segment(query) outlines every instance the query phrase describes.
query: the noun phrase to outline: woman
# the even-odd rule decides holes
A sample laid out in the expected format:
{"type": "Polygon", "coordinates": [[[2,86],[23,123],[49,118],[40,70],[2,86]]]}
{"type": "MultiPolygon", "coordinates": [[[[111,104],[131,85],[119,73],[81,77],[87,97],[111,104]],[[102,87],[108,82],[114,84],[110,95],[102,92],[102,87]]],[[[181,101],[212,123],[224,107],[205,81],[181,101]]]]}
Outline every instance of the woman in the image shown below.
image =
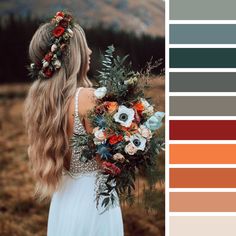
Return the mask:
{"type": "Polygon", "coordinates": [[[69,140],[74,132],[79,134],[93,131],[86,114],[95,106],[94,90],[87,76],[89,68],[91,51],[87,45],[85,34],[79,24],[75,23],[71,14],[64,12],[57,12],[50,22],[40,26],[33,36],[29,46],[29,55],[31,62],[30,70],[32,77],[36,79],[31,86],[25,101],[24,117],[29,141],[28,154],[32,171],[36,181],[35,196],[40,201],[51,198],[48,220],[47,236],[123,236],[123,225],[121,209],[119,203],[105,212],[102,205],[97,206],[95,200],[97,183],[101,167],[101,159],[97,157],[85,163],[80,160],[81,154],[81,149],[71,148],[69,140]]]}

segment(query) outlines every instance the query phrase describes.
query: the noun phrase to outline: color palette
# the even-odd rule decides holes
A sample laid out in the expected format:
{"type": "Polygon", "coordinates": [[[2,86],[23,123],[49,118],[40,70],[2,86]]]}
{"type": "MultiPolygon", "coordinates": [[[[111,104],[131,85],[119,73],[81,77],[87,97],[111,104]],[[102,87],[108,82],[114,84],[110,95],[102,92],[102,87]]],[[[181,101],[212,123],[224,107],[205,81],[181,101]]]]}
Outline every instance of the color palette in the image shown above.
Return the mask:
{"type": "Polygon", "coordinates": [[[235,223],[236,219],[236,89],[236,16],[235,11],[236,1],[228,0],[168,0],[166,4],[166,15],[167,58],[166,104],[168,124],[166,128],[168,140],[167,151],[168,158],[167,163],[167,193],[166,197],[167,203],[166,209],[168,214],[166,235],[175,236],[203,236],[236,235],[235,223]]]}

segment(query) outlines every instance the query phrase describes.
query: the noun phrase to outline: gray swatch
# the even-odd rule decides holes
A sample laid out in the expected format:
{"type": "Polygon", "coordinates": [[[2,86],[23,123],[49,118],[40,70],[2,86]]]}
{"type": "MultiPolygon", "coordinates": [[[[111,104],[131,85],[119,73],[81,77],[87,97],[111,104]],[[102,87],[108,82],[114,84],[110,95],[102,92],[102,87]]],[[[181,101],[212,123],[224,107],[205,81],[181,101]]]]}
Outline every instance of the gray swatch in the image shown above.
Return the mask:
{"type": "Polygon", "coordinates": [[[172,92],[236,92],[236,72],[185,72],[187,73],[181,72],[170,72],[169,75],[169,91],[172,92]]]}
{"type": "Polygon", "coordinates": [[[170,13],[169,11],[170,19],[171,20],[236,20],[236,16],[235,12],[236,6],[236,1],[234,0],[170,0],[169,5],[170,13]]]}
{"type": "Polygon", "coordinates": [[[236,96],[170,96],[169,105],[170,116],[236,116],[236,96]]]}

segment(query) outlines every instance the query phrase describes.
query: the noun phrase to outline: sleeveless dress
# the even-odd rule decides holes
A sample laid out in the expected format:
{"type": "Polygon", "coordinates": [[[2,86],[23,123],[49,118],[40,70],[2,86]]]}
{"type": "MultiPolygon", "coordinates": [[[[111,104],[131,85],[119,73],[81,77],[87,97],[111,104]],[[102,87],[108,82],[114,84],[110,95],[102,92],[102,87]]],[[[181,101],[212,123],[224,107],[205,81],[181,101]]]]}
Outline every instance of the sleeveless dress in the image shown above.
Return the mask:
{"type": "MultiPolygon", "coordinates": [[[[121,209],[118,196],[116,195],[118,200],[115,205],[108,208],[107,210],[101,205],[102,199],[100,200],[98,206],[96,202],[96,192],[99,187],[99,183],[102,183],[102,177],[99,166],[95,159],[90,160],[85,163],[79,160],[81,154],[82,148],[72,148],[72,154],[69,171],[64,168],[63,170],[62,183],[60,189],[53,193],[50,204],[48,217],[47,232],[47,236],[124,236],[124,229],[121,209]]],[[[78,97],[81,88],[78,88],[75,95],[74,132],[79,134],[86,133],[86,132],[79,118],[78,111],[78,97]]]]}

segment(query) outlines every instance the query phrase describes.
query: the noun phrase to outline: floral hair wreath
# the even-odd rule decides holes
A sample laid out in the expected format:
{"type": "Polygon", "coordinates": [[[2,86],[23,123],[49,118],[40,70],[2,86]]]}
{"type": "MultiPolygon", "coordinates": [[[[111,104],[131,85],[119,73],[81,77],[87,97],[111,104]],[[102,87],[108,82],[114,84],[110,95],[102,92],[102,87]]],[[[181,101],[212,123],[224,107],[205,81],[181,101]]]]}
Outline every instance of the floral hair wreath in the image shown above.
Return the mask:
{"type": "Polygon", "coordinates": [[[29,74],[33,79],[37,78],[48,79],[52,77],[54,73],[60,69],[61,67],[63,55],[65,52],[69,43],[71,37],[73,37],[73,30],[74,24],[72,16],[70,13],[63,11],[59,11],[51,20],[50,24],[51,28],[51,37],[49,47],[49,52],[47,53],[39,64],[32,63],[28,66],[29,74]]]}

